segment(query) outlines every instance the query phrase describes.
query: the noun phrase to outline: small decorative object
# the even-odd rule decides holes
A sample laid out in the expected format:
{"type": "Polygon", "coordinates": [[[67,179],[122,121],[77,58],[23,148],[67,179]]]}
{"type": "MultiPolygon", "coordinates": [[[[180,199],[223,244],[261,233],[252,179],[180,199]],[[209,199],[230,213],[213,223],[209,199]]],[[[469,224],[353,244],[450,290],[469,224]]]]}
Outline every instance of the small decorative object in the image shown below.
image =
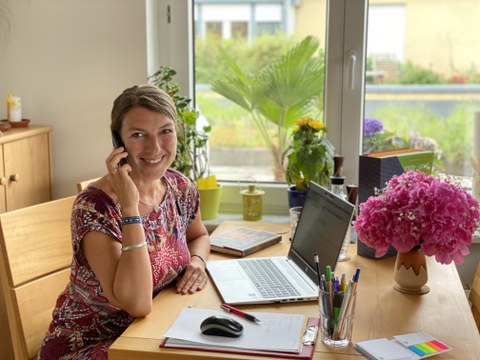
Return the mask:
{"type": "Polygon", "coordinates": [[[6,97],[7,97],[7,118],[9,122],[21,122],[22,120],[21,109],[21,100],[20,98],[15,96],[11,93],[8,93],[6,97]]]}
{"type": "MultiPolygon", "coordinates": [[[[296,125],[292,133],[292,138],[282,157],[285,165],[285,175],[287,183],[291,186],[295,186],[295,190],[306,192],[309,181],[313,181],[326,188],[329,184],[330,178],[333,174],[334,166],[333,160],[334,154],[334,147],[325,136],[327,129],[323,122],[308,117],[296,120],[296,125]]],[[[289,206],[303,206],[303,203],[296,203],[289,206]]]]}
{"type": "MultiPolygon", "coordinates": [[[[420,248],[426,256],[435,256],[435,260],[443,264],[448,264],[453,261],[458,264],[462,263],[465,255],[469,253],[468,247],[472,242],[472,236],[480,223],[480,215],[478,201],[466,191],[456,186],[450,180],[442,181],[432,175],[428,176],[420,170],[411,170],[400,175],[394,176],[387,184],[386,188],[360,205],[360,213],[354,223],[354,227],[360,240],[369,246],[375,249],[375,257],[382,257],[391,245],[398,250],[398,257],[402,257],[413,249],[420,248]]],[[[421,293],[421,285],[416,292],[409,288],[410,292],[421,293]]],[[[422,272],[418,268],[414,268],[418,274],[422,272]]]]}
{"type": "Polygon", "coordinates": [[[265,192],[262,190],[257,189],[255,184],[249,184],[247,190],[242,190],[241,192],[243,200],[243,219],[249,221],[255,221],[261,219],[263,214],[262,203],[262,199],[265,192]]]}

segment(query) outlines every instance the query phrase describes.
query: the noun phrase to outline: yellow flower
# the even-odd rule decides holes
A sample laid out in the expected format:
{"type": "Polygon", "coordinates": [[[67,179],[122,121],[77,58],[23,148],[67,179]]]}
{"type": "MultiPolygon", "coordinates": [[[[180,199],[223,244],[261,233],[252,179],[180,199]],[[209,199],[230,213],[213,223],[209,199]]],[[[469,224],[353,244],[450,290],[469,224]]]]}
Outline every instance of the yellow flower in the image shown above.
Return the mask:
{"type": "Polygon", "coordinates": [[[315,131],[313,132],[318,132],[326,128],[326,127],[323,122],[314,119],[310,117],[305,117],[307,118],[301,118],[296,120],[296,126],[293,131],[293,132],[297,132],[302,130],[302,128],[310,128],[315,131]]]}

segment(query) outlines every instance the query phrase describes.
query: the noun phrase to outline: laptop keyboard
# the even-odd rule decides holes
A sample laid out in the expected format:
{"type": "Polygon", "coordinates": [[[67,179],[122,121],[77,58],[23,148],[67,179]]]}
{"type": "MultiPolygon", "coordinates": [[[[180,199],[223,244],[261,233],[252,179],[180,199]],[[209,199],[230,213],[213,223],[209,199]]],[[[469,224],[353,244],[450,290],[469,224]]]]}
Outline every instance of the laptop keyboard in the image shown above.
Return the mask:
{"type": "Polygon", "coordinates": [[[264,259],[249,259],[249,261],[239,261],[240,264],[262,296],[267,299],[281,297],[298,296],[299,292],[292,286],[290,282],[276,267],[271,259],[266,258],[264,259]]]}

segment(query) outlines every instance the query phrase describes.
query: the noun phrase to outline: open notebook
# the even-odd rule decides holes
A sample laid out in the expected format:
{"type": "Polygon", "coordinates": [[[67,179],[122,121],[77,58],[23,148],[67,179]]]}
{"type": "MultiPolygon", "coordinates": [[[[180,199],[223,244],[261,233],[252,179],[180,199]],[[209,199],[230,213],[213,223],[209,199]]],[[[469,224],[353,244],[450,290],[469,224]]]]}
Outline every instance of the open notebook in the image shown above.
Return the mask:
{"type": "Polygon", "coordinates": [[[224,302],[230,304],[246,304],[303,301],[316,300],[318,296],[316,266],[313,258],[316,252],[319,256],[319,265],[322,270],[329,264],[333,270],[336,265],[343,241],[352,218],[354,206],[314,182],[310,182],[305,204],[301,215],[287,256],[207,261],[207,269],[224,302]]]}

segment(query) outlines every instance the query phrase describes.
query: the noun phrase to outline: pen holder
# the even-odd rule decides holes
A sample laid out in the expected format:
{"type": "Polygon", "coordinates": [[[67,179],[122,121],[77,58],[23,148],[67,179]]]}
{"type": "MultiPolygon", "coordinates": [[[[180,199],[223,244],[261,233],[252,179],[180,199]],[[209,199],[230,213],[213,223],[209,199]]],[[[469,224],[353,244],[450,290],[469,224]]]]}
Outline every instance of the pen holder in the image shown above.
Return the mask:
{"type": "Polygon", "coordinates": [[[322,341],[325,345],[339,348],[348,346],[351,342],[353,326],[355,305],[356,300],[357,290],[348,289],[344,292],[326,291],[319,288],[319,301],[321,328],[321,335],[322,341]]]}

